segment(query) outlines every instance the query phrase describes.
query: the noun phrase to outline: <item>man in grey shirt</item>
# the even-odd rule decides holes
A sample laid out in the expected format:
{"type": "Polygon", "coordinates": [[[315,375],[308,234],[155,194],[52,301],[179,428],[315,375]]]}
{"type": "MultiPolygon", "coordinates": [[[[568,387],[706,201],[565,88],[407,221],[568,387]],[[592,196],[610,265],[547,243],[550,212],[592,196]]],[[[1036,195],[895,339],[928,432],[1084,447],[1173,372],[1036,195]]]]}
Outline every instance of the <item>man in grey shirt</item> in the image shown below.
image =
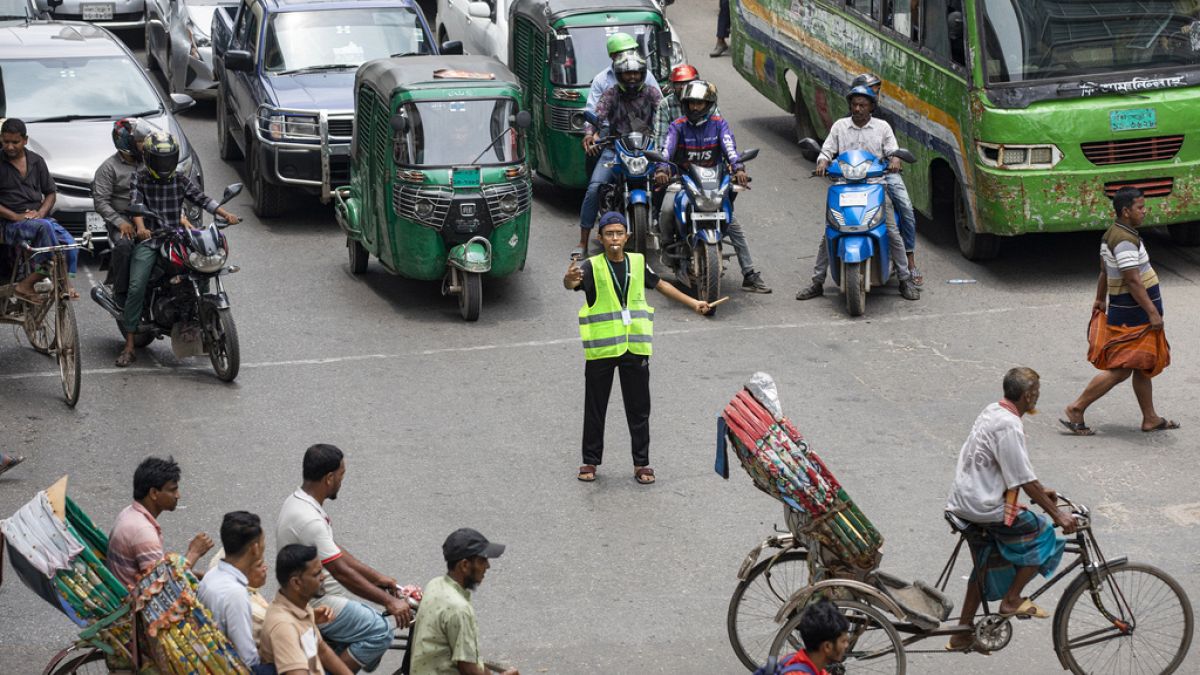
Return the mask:
{"type": "Polygon", "coordinates": [[[113,287],[115,298],[119,305],[124,305],[128,284],[130,254],[135,243],[133,226],[128,217],[131,181],[140,164],[140,145],[151,129],[149,124],[136,118],[125,118],[115,122],[112,134],[117,152],[105,160],[95,173],[91,187],[95,210],[104,218],[110,246],[109,274],[105,282],[113,287]]]}

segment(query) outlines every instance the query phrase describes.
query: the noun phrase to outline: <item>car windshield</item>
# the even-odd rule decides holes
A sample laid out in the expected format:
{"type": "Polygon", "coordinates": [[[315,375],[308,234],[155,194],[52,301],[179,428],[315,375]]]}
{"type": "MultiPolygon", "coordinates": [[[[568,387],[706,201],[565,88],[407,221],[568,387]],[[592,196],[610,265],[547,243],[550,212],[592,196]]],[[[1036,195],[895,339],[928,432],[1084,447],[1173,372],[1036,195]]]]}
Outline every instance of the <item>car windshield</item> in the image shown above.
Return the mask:
{"type": "Polygon", "coordinates": [[[595,76],[611,65],[606,46],[608,38],[617,31],[633,35],[638,41],[642,55],[649,58],[649,51],[653,46],[654,27],[648,24],[572,27],[553,44],[552,55],[551,81],[556,85],[573,86],[589,85],[595,76]]]}
{"type": "Polygon", "coordinates": [[[409,8],[368,8],[278,13],[272,19],[266,34],[264,68],[275,73],[304,70],[355,67],[370,59],[413,54],[431,54],[432,50],[425,37],[425,33],[417,14],[409,8]]]}
{"type": "Polygon", "coordinates": [[[399,111],[399,115],[407,120],[407,131],[397,136],[394,149],[396,163],[405,166],[450,166],[470,164],[504,164],[520,161],[523,157],[521,132],[513,126],[512,119],[516,112],[513,99],[470,99],[448,101],[427,101],[405,104],[399,111]]]}
{"type": "Polygon", "coordinates": [[[985,58],[985,71],[990,85],[1038,80],[1102,76],[1113,72],[1200,65],[1200,0],[980,0],[985,58]]]}
{"type": "Polygon", "coordinates": [[[34,59],[0,61],[0,80],[3,84],[3,98],[0,102],[0,116],[19,118],[29,123],[51,118],[68,120],[72,118],[117,118],[137,114],[146,115],[162,111],[163,107],[158,95],[137,64],[127,57],[96,57],[56,58],[51,56],[34,59]]]}
{"type": "Polygon", "coordinates": [[[0,0],[0,19],[17,18],[29,18],[30,13],[28,0],[0,0]]]}

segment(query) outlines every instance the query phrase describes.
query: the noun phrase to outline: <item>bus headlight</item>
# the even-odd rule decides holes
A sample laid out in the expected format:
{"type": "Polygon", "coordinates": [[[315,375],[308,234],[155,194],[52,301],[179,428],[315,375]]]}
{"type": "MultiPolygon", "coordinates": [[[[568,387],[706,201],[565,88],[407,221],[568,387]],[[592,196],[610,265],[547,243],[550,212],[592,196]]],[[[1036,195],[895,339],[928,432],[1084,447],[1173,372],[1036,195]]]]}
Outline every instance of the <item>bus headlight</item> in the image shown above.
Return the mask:
{"type": "Polygon", "coordinates": [[[980,162],[988,167],[1008,169],[1049,169],[1054,167],[1064,156],[1055,144],[1013,144],[991,143],[981,141],[977,143],[980,162]]]}

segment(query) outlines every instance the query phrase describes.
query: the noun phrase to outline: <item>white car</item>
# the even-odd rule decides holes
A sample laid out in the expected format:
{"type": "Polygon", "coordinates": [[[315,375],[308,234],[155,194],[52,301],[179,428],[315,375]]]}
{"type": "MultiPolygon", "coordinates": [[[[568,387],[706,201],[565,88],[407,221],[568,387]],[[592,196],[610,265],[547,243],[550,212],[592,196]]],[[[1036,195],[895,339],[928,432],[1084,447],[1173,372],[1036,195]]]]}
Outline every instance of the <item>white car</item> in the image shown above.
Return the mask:
{"type": "MultiPolygon", "coordinates": [[[[436,35],[439,44],[449,40],[462,41],[464,53],[485,56],[492,56],[507,64],[509,31],[508,17],[511,0],[437,0],[436,25],[436,35]]],[[[672,68],[687,61],[682,45],[672,27],[672,47],[671,64],[672,68]]],[[[661,4],[671,4],[672,0],[668,1],[661,4]]]]}
{"type": "Polygon", "coordinates": [[[144,0],[107,0],[103,1],[75,0],[37,0],[39,8],[49,12],[53,18],[58,20],[85,21],[113,30],[122,30],[142,27],[144,22],[144,0]]]}

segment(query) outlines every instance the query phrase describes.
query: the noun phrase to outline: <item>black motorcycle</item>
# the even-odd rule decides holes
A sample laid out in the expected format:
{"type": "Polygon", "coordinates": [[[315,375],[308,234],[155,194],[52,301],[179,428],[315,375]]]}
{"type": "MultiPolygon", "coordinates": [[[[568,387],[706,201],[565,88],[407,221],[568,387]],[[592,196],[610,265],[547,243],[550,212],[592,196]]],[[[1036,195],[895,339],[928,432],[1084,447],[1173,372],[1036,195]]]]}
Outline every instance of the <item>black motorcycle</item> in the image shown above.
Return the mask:
{"type": "MultiPolygon", "coordinates": [[[[133,340],[139,349],[169,334],[175,355],[179,358],[207,354],[219,380],[232,382],[239,372],[240,358],[237,333],[228,298],[219,278],[238,271],[238,266],[227,266],[228,247],[223,231],[230,224],[217,216],[207,226],[189,229],[170,224],[154,233],[150,239],[137,245],[155,245],[160,255],[148,283],[141,322],[133,340]]],[[[91,298],[114,317],[123,336],[123,309],[116,302],[109,286],[97,285],[91,289],[91,298]]],[[[227,203],[241,192],[242,184],[236,183],[226,187],[220,205],[227,203]]],[[[150,219],[163,220],[157,213],[146,211],[134,214],[150,219]]]]}

